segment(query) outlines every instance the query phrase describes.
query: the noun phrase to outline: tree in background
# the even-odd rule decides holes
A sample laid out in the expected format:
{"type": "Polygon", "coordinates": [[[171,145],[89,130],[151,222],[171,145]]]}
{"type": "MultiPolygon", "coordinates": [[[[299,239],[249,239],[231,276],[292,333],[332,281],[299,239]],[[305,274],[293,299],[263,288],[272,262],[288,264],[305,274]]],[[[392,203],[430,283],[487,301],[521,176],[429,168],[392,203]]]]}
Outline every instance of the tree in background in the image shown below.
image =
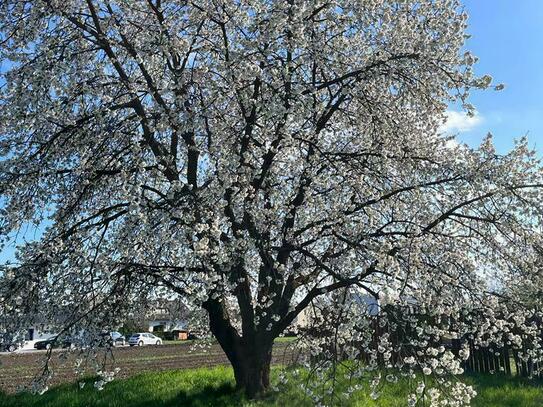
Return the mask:
{"type": "MultiPolygon", "coordinates": [[[[448,103],[461,103],[469,114],[474,108],[466,102],[471,88],[489,88],[492,78],[473,76],[474,56],[462,52],[467,18],[457,0],[393,1],[332,1],[110,0],[5,0],[0,6],[1,58],[4,62],[0,100],[0,190],[3,204],[0,230],[5,242],[31,224],[44,229],[39,239],[21,246],[15,263],[5,270],[0,289],[0,304],[5,314],[20,314],[19,325],[23,327],[34,309],[46,314],[68,306],[64,331],[79,326],[101,326],[117,319],[133,300],[182,297],[206,311],[209,328],[231,361],[238,386],[252,398],[268,388],[272,342],[313,302],[335,298],[335,291],[347,288],[375,295],[383,304],[413,298],[422,308],[449,315],[459,312],[458,304],[477,299],[520,269],[529,274],[533,257],[526,248],[540,237],[534,233],[541,219],[541,166],[523,139],[507,156],[495,153],[490,137],[476,150],[438,133],[448,103]]],[[[395,367],[446,375],[456,368],[439,354],[440,371],[415,361],[399,362],[395,367]]],[[[452,395],[463,403],[472,393],[459,386],[452,395]]]]}

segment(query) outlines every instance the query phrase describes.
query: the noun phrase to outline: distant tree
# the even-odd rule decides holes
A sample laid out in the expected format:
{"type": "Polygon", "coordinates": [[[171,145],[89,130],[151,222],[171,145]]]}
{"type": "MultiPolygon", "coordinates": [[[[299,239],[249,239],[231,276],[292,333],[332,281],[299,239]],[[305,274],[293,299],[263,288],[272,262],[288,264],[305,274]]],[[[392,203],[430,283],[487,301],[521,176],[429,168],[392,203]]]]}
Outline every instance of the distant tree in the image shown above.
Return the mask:
{"type": "MultiPolygon", "coordinates": [[[[436,313],[455,314],[458,304],[490,290],[486,276],[495,269],[508,274],[528,267],[533,257],[525,250],[541,220],[541,166],[523,140],[507,155],[496,154],[489,137],[475,150],[439,133],[448,103],[459,103],[472,115],[475,109],[466,102],[471,88],[489,88],[492,78],[473,76],[474,56],[462,52],[467,18],[457,0],[288,1],[157,0],[2,0],[0,7],[1,57],[0,130],[0,192],[3,205],[0,230],[6,242],[29,225],[43,225],[40,239],[20,247],[17,260],[5,273],[0,290],[2,312],[29,315],[33,309],[53,313],[60,304],[71,309],[66,326],[107,324],[130,305],[131,298],[183,297],[206,311],[209,326],[233,366],[237,384],[252,398],[269,388],[272,343],[308,305],[347,287],[379,296],[384,303],[409,297],[436,313]]],[[[463,386],[453,394],[462,404],[472,394],[463,386]]],[[[408,361],[407,368],[428,372],[429,365],[408,361]]]]}
{"type": "Polygon", "coordinates": [[[119,329],[119,330],[128,340],[128,337],[134,333],[147,331],[147,330],[143,324],[139,323],[139,321],[129,320],[127,320],[119,329]]]}

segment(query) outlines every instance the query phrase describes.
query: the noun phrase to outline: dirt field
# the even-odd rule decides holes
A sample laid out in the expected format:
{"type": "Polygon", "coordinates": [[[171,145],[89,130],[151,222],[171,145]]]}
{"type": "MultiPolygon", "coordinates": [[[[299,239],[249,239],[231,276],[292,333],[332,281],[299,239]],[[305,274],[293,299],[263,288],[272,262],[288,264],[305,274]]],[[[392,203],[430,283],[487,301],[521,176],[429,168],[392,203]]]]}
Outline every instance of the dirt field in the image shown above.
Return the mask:
{"type": "MultiPolygon", "coordinates": [[[[213,366],[228,363],[226,356],[220,347],[216,344],[208,345],[201,347],[194,344],[182,343],[157,346],[113,348],[113,359],[108,359],[106,370],[112,370],[116,367],[121,369],[117,377],[128,377],[146,371],[155,371],[213,366]]],[[[10,393],[15,392],[21,386],[28,385],[36,375],[42,371],[43,362],[46,356],[46,351],[33,351],[0,355],[0,390],[10,393]]],[[[50,383],[52,385],[78,380],[74,370],[74,362],[80,356],[80,352],[70,352],[58,350],[54,350],[51,356],[50,363],[53,373],[50,383]]],[[[292,352],[286,343],[278,343],[274,346],[273,363],[285,363],[292,359],[292,352]]],[[[93,374],[90,368],[85,370],[86,374],[93,374]]],[[[105,352],[100,355],[101,359],[105,352]]]]}

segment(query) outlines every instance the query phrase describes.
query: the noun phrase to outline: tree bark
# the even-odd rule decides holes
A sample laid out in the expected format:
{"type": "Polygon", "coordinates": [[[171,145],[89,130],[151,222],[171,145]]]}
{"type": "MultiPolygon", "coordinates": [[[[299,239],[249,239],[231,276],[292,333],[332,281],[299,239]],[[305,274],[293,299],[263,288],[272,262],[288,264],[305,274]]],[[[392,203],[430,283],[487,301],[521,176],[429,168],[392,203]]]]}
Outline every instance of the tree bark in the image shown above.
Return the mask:
{"type": "Polygon", "coordinates": [[[233,367],[237,388],[243,390],[250,399],[256,398],[268,390],[270,383],[270,368],[272,355],[273,339],[271,332],[262,333],[250,332],[241,337],[230,322],[223,306],[219,300],[208,300],[203,305],[209,316],[210,327],[211,331],[219,343],[233,367]]]}
{"type": "Polygon", "coordinates": [[[236,383],[237,389],[243,389],[248,397],[252,399],[264,393],[269,389],[270,381],[270,370],[272,351],[271,345],[266,349],[258,347],[248,346],[241,348],[236,361],[232,362],[236,383]]]}

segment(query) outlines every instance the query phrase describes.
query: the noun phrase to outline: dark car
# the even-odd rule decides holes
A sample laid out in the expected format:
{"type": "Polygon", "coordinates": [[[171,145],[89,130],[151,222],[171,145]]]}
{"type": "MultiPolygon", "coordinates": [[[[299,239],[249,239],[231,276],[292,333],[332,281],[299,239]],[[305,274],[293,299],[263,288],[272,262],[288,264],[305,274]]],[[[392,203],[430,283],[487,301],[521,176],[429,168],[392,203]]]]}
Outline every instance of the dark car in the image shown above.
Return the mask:
{"type": "Polygon", "coordinates": [[[13,352],[19,348],[20,344],[16,341],[14,337],[5,333],[0,333],[0,352],[13,352]]]}
{"type": "Polygon", "coordinates": [[[114,331],[112,332],[106,332],[101,334],[100,343],[98,343],[102,346],[124,346],[126,343],[125,335],[124,337],[121,333],[114,331]]]}
{"type": "Polygon", "coordinates": [[[19,348],[19,345],[15,343],[0,343],[0,352],[13,352],[19,348]]]}
{"type": "Polygon", "coordinates": [[[61,341],[56,336],[47,339],[38,341],[34,343],[34,348],[40,350],[63,347],[61,348],[69,348],[72,344],[71,339],[67,338],[61,341]]]}
{"type": "Polygon", "coordinates": [[[57,345],[56,341],[56,337],[38,341],[34,343],[34,348],[39,350],[48,349],[49,349],[57,345]]]}
{"type": "Polygon", "coordinates": [[[126,343],[126,338],[121,333],[114,331],[110,333],[111,342],[112,346],[120,346],[118,345],[124,346],[126,343]]]}

